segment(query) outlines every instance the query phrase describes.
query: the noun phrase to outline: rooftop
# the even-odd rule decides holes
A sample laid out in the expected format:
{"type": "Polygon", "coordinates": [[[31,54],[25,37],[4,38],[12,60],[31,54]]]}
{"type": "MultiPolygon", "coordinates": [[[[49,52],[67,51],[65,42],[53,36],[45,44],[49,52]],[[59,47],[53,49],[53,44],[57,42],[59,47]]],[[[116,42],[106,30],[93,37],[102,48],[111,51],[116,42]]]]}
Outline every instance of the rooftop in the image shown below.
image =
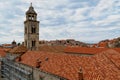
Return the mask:
{"type": "Polygon", "coordinates": [[[109,48],[95,48],[81,47],[66,47],[64,51],[64,52],[68,53],[72,53],[85,54],[95,54],[99,53],[108,49],[109,48]]]}
{"type": "Polygon", "coordinates": [[[64,52],[65,46],[55,46],[57,45],[53,46],[44,45],[39,47],[39,51],[44,51],[47,52],[45,51],[49,52],[62,53],[64,52]]]}
{"type": "Polygon", "coordinates": [[[79,79],[79,75],[78,73],[81,67],[82,67],[83,72],[83,76],[85,80],[119,80],[120,78],[120,53],[112,49],[111,49],[101,52],[100,53],[90,57],[88,56],[77,56],[65,54],[57,54],[50,52],[34,51],[29,51],[27,52],[21,56],[21,63],[26,64],[30,66],[36,67],[36,63],[39,59],[41,61],[40,68],[38,68],[44,71],[49,72],[53,74],[58,75],[70,80],[77,80],[79,79]]]}
{"type": "Polygon", "coordinates": [[[10,49],[10,53],[19,54],[20,53],[24,53],[28,50],[27,49],[25,46],[21,45],[22,46],[18,46],[14,48],[11,50],[10,49]]]}
{"type": "Polygon", "coordinates": [[[4,57],[6,54],[6,53],[4,49],[5,48],[0,48],[0,57],[4,57]]]}

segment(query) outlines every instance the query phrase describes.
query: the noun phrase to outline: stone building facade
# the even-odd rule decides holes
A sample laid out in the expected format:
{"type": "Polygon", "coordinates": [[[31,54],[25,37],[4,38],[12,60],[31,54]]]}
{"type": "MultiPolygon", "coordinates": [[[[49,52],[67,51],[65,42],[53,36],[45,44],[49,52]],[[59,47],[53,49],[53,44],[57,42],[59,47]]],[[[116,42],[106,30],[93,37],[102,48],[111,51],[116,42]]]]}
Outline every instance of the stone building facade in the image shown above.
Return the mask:
{"type": "Polygon", "coordinates": [[[64,78],[50,73],[43,71],[38,68],[35,68],[24,64],[18,63],[20,62],[15,62],[14,59],[9,58],[14,56],[8,55],[7,56],[7,57],[0,59],[1,65],[0,63],[1,69],[1,74],[0,72],[2,80],[4,77],[5,79],[6,80],[68,80],[64,78]]]}
{"type": "Polygon", "coordinates": [[[32,3],[31,2],[31,6],[30,6],[28,11],[26,13],[26,20],[24,22],[24,46],[28,47],[27,48],[27,49],[32,50],[37,50],[39,45],[39,21],[37,21],[37,13],[35,11],[33,5],[32,7],[32,3]]]}

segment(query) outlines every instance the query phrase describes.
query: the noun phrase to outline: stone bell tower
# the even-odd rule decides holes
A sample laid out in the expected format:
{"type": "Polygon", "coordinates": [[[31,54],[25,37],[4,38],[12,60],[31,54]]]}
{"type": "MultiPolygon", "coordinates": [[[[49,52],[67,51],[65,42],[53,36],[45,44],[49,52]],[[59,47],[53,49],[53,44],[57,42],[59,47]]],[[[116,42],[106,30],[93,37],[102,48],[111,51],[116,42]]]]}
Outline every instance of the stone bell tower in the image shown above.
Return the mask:
{"type": "Polygon", "coordinates": [[[39,21],[37,21],[37,13],[35,11],[33,5],[32,7],[32,2],[27,12],[26,13],[26,20],[24,22],[24,47],[25,45],[28,49],[29,50],[38,50],[39,44],[39,21]]]}

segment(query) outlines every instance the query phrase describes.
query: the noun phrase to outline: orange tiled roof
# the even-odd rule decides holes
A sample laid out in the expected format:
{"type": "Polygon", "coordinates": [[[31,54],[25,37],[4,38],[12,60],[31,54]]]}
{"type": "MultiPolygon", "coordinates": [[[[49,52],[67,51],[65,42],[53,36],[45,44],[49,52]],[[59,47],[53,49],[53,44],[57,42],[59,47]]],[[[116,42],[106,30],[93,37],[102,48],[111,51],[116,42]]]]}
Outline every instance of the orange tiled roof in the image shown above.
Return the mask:
{"type": "Polygon", "coordinates": [[[12,46],[12,44],[4,44],[1,46],[12,46]]]}
{"type": "Polygon", "coordinates": [[[97,44],[93,44],[92,46],[93,48],[97,47],[97,44]]]}
{"type": "Polygon", "coordinates": [[[98,42],[98,47],[105,47],[103,48],[107,47],[108,43],[109,42],[100,42],[99,44],[98,42]]]}
{"type": "Polygon", "coordinates": [[[17,54],[20,53],[24,53],[28,50],[27,49],[25,46],[21,45],[22,46],[18,46],[14,48],[9,52],[12,53],[17,54]]]}
{"type": "Polygon", "coordinates": [[[65,48],[64,52],[69,53],[75,53],[88,54],[94,54],[99,53],[108,49],[109,48],[95,48],[81,47],[69,47],[65,48]]]}
{"type": "Polygon", "coordinates": [[[0,57],[4,57],[6,54],[6,53],[3,48],[0,48],[0,57]]]}
{"type": "Polygon", "coordinates": [[[11,48],[4,48],[4,51],[7,52],[11,51],[11,48]]]}
{"type": "Polygon", "coordinates": [[[113,49],[120,53],[120,48],[115,48],[113,49]]]}
{"type": "Polygon", "coordinates": [[[34,68],[36,65],[36,61],[39,59],[42,61],[40,69],[45,71],[48,72],[61,76],[67,78],[71,80],[75,80],[78,79],[78,73],[77,73],[79,69],[80,65],[81,64],[76,64],[78,61],[79,63],[79,57],[75,56],[77,57],[73,57],[69,55],[61,54],[62,55],[58,54],[57,54],[45,52],[28,51],[27,53],[23,54],[23,56],[21,58],[22,61],[20,62],[22,63],[33,66],[34,68]],[[45,61],[46,58],[48,58],[48,61],[45,61]],[[77,66],[77,67],[74,71],[75,66],[77,66]],[[74,63],[75,60],[76,63],[74,63]]]}
{"type": "Polygon", "coordinates": [[[59,52],[64,52],[65,46],[53,46],[43,45],[45,46],[41,46],[39,47],[39,51],[43,51],[52,52],[61,53],[59,52]]]}
{"type": "Polygon", "coordinates": [[[119,80],[120,78],[120,53],[116,52],[115,50],[109,49],[109,50],[102,52],[101,53],[94,56],[89,57],[87,56],[76,56],[65,54],[57,54],[46,52],[29,51],[22,55],[21,58],[21,63],[26,64],[31,66],[36,67],[36,61],[38,61],[38,59],[41,61],[41,65],[40,69],[44,71],[52,73],[63,77],[70,80],[79,80],[79,79],[78,73],[81,66],[83,70],[83,76],[85,80],[119,80]],[[48,59],[46,62],[46,58],[48,59]]]}

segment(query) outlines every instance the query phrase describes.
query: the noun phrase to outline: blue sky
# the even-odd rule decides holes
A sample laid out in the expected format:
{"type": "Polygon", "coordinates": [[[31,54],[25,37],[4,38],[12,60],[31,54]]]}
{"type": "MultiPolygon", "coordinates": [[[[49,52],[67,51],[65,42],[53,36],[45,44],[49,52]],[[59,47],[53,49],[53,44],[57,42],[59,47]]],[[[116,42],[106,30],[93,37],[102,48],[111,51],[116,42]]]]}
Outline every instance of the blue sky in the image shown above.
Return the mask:
{"type": "Polygon", "coordinates": [[[25,13],[28,9],[30,5],[31,1],[32,2],[36,12],[38,13],[38,19],[40,22],[40,40],[47,40],[66,39],[73,39],[85,42],[91,42],[91,43],[100,41],[100,40],[116,38],[116,37],[120,37],[120,0],[0,0],[0,43],[9,43],[16,39],[17,42],[21,42],[24,41],[24,25],[23,23],[25,19],[25,13]]]}

